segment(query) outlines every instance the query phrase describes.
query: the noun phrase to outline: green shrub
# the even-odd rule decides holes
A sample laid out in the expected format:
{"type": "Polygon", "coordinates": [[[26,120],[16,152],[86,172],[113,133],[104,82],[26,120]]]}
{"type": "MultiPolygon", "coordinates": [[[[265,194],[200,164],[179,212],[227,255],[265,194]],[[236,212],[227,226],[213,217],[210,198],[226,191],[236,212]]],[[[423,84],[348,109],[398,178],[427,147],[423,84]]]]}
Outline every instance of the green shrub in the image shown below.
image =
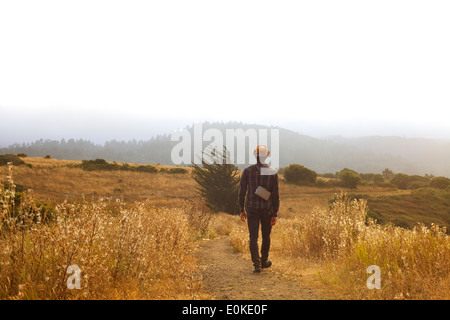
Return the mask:
{"type": "Polygon", "coordinates": [[[405,190],[407,189],[408,185],[408,175],[401,173],[397,173],[399,174],[395,174],[390,181],[391,184],[395,185],[398,189],[405,190]]]}
{"type": "Polygon", "coordinates": [[[135,168],[135,171],[140,172],[157,173],[158,171],[159,170],[155,167],[151,165],[140,165],[135,168]]]}
{"type": "Polygon", "coordinates": [[[407,188],[413,190],[419,189],[420,188],[424,188],[429,186],[429,183],[427,182],[422,181],[418,180],[413,180],[408,184],[407,188]]]}
{"type": "Polygon", "coordinates": [[[399,173],[394,175],[394,176],[390,181],[390,183],[394,185],[399,189],[403,190],[412,189],[416,189],[426,187],[429,185],[429,180],[425,177],[420,176],[416,175],[411,175],[411,176],[401,173],[399,173]]]}
{"type": "Polygon", "coordinates": [[[10,162],[14,165],[18,165],[25,164],[25,162],[17,156],[12,154],[3,154],[5,155],[0,155],[0,165],[5,165],[9,162],[10,162]]]}
{"type": "Polygon", "coordinates": [[[122,169],[120,165],[116,163],[108,163],[106,160],[102,159],[97,159],[93,160],[82,160],[82,163],[80,164],[80,168],[84,170],[90,171],[95,170],[108,170],[112,171],[113,170],[117,170],[122,169]]]}
{"type": "Polygon", "coordinates": [[[387,180],[393,179],[394,175],[393,171],[387,168],[382,172],[383,177],[387,180]]]}
{"type": "Polygon", "coordinates": [[[450,179],[449,179],[445,177],[436,177],[432,179],[430,183],[430,187],[442,189],[446,189],[449,185],[450,187],[450,179]]]}
{"type": "Polygon", "coordinates": [[[373,182],[376,183],[381,183],[385,182],[385,179],[383,175],[381,174],[375,174],[373,177],[373,182]]]}
{"type": "Polygon", "coordinates": [[[301,165],[297,164],[290,164],[289,166],[283,169],[284,176],[286,180],[286,182],[296,184],[313,184],[316,182],[317,174],[316,172],[301,165]]]}
{"type": "Polygon", "coordinates": [[[356,188],[357,186],[361,181],[361,176],[356,172],[350,169],[344,168],[344,169],[337,173],[336,175],[342,182],[342,186],[348,188],[356,188]]]}
{"type": "Polygon", "coordinates": [[[97,170],[118,171],[116,170],[132,171],[141,172],[154,173],[158,172],[157,168],[151,165],[147,165],[131,166],[129,164],[125,163],[121,165],[114,161],[110,163],[103,159],[96,159],[94,160],[82,160],[82,163],[78,166],[81,168],[88,171],[97,170]]]}
{"type": "Polygon", "coordinates": [[[385,181],[384,177],[382,174],[366,173],[361,173],[360,175],[363,181],[374,183],[381,183],[385,181]]]}
{"type": "Polygon", "coordinates": [[[176,174],[184,174],[188,173],[188,170],[184,168],[180,167],[176,167],[174,168],[162,168],[158,171],[161,173],[176,174]]]}
{"type": "Polygon", "coordinates": [[[427,178],[422,176],[416,175],[411,175],[413,176],[409,176],[410,181],[409,179],[408,189],[414,189],[415,186],[419,186],[419,188],[428,187],[430,183],[430,180],[427,178]]]}
{"type": "Polygon", "coordinates": [[[95,159],[93,162],[93,164],[100,165],[105,165],[109,163],[105,160],[103,159],[102,159],[95,159]]]}
{"type": "Polygon", "coordinates": [[[185,168],[177,167],[173,168],[170,168],[167,172],[170,174],[184,174],[188,172],[185,168]]]}

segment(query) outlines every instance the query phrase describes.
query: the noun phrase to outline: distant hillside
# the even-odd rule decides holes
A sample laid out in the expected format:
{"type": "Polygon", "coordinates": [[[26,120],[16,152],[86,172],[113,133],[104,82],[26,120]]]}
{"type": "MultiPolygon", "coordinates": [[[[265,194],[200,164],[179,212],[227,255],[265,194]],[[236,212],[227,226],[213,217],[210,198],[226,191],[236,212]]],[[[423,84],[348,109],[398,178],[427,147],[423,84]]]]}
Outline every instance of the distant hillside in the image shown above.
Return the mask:
{"type": "Polygon", "coordinates": [[[387,154],[405,159],[414,164],[421,169],[417,172],[410,173],[430,173],[450,177],[450,140],[438,139],[416,138],[407,138],[391,136],[386,137],[380,136],[371,136],[367,137],[354,138],[332,137],[328,139],[339,144],[344,144],[348,146],[355,147],[362,151],[372,152],[379,154],[387,154]]]}
{"type": "MultiPolygon", "coordinates": [[[[426,173],[450,177],[450,141],[444,140],[420,139],[393,137],[367,137],[352,139],[334,137],[327,139],[320,139],[300,134],[290,130],[278,128],[280,133],[280,166],[284,167],[292,163],[299,163],[320,173],[329,172],[333,173],[346,167],[362,173],[372,172],[381,173],[385,168],[389,168],[395,172],[402,172],[408,174],[418,174],[422,175],[426,173]]],[[[100,158],[110,161],[150,164],[157,163],[171,165],[171,150],[178,143],[170,141],[170,135],[160,135],[144,141],[109,141],[102,145],[95,144],[89,141],[71,139],[58,141],[41,139],[32,143],[22,144],[16,144],[0,149],[0,154],[13,153],[11,154],[24,153],[30,156],[41,157],[48,154],[57,159],[83,160],[100,158]]],[[[231,123],[203,123],[203,132],[209,128],[219,129],[225,135],[225,129],[271,128],[271,127],[230,122],[231,123]]],[[[193,132],[192,125],[187,130],[193,132]]]]}

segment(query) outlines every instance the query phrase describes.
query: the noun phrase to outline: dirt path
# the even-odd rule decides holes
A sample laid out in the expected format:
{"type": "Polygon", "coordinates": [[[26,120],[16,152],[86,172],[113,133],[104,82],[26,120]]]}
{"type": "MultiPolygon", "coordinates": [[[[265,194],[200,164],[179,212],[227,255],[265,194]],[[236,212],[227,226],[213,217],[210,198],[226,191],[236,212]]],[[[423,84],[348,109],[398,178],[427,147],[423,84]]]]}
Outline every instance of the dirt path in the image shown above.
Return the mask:
{"type": "Polygon", "coordinates": [[[215,299],[224,300],[252,300],[256,299],[261,300],[300,300],[321,299],[320,294],[312,289],[304,286],[299,282],[287,279],[283,275],[279,274],[271,268],[265,269],[259,274],[254,274],[252,262],[244,259],[238,254],[233,251],[228,237],[215,240],[204,241],[201,245],[197,253],[200,263],[202,279],[204,287],[208,290],[215,299]]]}

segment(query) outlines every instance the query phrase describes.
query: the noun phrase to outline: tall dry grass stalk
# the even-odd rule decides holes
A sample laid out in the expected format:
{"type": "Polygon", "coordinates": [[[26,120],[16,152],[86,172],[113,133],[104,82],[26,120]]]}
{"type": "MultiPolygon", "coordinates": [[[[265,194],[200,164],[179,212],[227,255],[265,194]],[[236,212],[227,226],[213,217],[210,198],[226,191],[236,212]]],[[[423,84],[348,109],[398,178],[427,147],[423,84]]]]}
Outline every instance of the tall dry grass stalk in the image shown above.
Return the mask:
{"type": "Polygon", "coordinates": [[[187,204],[182,208],[157,208],[144,201],[126,207],[121,201],[102,198],[96,201],[85,201],[75,204],[66,201],[56,206],[56,211],[46,224],[41,221],[39,208],[35,208],[32,193],[25,193],[17,207],[11,165],[8,168],[6,186],[1,182],[0,193],[1,216],[0,222],[0,298],[5,299],[159,299],[198,298],[205,297],[195,276],[195,264],[192,257],[188,254],[193,247],[194,240],[208,229],[209,219],[207,213],[194,204],[187,204]],[[73,264],[81,269],[81,289],[68,289],[67,282],[70,275],[67,271],[73,264]]]}
{"type": "MultiPolygon", "coordinates": [[[[299,219],[294,219],[289,226],[286,226],[284,230],[284,248],[287,253],[295,256],[314,257],[324,259],[332,258],[339,254],[345,254],[349,252],[362,233],[365,231],[367,219],[367,209],[365,201],[361,200],[350,201],[341,194],[329,210],[325,210],[316,208],[309,214],[299,219]]],[[[371,220],[370,224],[374,224],[371,220]]]]}

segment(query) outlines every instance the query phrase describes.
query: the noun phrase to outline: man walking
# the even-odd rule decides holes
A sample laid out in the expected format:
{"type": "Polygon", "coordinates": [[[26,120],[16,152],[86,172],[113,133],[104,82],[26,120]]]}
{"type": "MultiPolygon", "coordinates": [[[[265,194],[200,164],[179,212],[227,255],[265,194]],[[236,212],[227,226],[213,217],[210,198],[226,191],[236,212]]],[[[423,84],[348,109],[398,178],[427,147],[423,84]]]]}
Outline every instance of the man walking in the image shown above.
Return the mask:
{"type": "Polygon", "coordinates": [[[239,198],[239,202],[241,214],[240,217],[243,222],[248,221],[248,225],[250,241],[249,246],[255,274],[261,272],[261,268],[268,268],[273,264],[268,260],[270,245],[270,235],[272,227],[276,224],[279,205],[278,176],[275,170],[269,167],[265,162],[270,153],[266,146],[257,146],[254,154],[257,159],[257,163],[245,169],[242,174],[240,182],[239,198]],[[260,224],[262,236],[261,255],[260,257],[258,246],[258,237],[260,224]]]}

